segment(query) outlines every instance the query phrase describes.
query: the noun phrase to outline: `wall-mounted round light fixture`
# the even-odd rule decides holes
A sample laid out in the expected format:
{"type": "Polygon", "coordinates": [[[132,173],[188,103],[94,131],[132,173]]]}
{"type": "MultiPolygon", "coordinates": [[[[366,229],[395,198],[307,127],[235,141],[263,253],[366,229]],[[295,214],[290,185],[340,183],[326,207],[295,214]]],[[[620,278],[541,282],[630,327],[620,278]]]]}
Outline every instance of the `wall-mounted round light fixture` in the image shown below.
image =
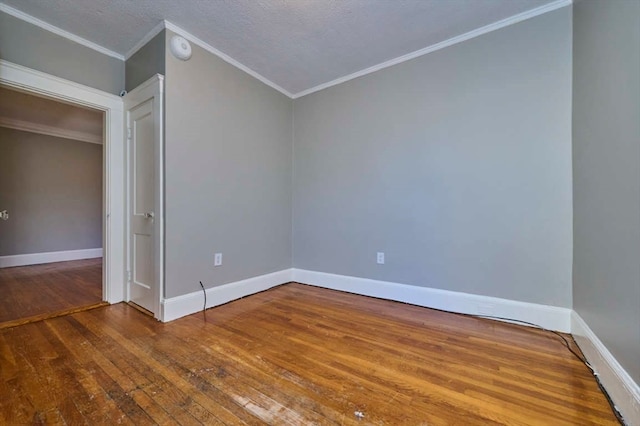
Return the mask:
{"type": "Polygon", "coordinates": [[[175,34],[170,40],[170,51],[176,58],[180,60],[187,61],[192,56],[192,51],[190,43],[184,38],[175,34]]]}

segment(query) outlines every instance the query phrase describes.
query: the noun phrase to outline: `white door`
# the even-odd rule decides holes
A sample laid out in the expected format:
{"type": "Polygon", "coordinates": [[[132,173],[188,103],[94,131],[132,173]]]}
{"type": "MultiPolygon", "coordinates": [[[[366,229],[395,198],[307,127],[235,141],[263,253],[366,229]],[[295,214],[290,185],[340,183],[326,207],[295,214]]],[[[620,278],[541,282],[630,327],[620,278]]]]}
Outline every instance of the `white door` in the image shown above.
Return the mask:
{"type": "Polygon", "coordinates": [[[163,294],[163,288],[162,199],[162,90],[163,78],[158,75],[149,80],[125,96],[125,103],[127,135],[128,171],[128,227],[129,231],[128,252],[128,300],[153,313],[156,318],[161,319],[160,305],[163,294]]]}

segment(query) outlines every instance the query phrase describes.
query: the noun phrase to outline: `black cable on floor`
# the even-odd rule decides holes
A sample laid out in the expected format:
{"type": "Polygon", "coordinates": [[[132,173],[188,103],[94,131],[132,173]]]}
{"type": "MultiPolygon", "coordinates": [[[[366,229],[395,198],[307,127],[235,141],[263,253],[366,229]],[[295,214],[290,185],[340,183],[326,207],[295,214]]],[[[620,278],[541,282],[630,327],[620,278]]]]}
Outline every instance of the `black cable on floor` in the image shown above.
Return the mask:
{"type": "Polygon", "coordinates": [[[204,320],[206,323],[206,314],[207,298],[206,291],[202,282],[201,280],[200,282],[199,282],[204,294],[204,299],[203,312],[204,320]]]}
{"type": "Polygon", "coordinates": [[[545,328],[537,324],[525,321],[508,318],[494,316],[484,315],[473,315],[469,315],[480,318],[485,318],[494,319],[511,322],[519,323],[531,326],[554,334],[561,338],[569,351],[595,374],[595,370],[594,369],[587,360],[574,351],[567,339],[560,333],[556,331],[545,328]]]}
{"type": "Polygon", "coordinates": [[[470,314],[457,312],[434,308],[429,308],[440,312],[457,314],[472,317],[484,319],[492,319],[515,323],[525,324],[539,329],[548,332],[552,333],[561,338],[564,344],[569,351],[589,369],[596,380],[596,382],[607,400],[614,415],[622,426],[627,426],[620,412],[599,379],[599,375],[587,360],[574,351],[567,339],[560,333],[554,330],[548,329],[537,324],[526,321],[509,318],[488,315],[470,314]]]}

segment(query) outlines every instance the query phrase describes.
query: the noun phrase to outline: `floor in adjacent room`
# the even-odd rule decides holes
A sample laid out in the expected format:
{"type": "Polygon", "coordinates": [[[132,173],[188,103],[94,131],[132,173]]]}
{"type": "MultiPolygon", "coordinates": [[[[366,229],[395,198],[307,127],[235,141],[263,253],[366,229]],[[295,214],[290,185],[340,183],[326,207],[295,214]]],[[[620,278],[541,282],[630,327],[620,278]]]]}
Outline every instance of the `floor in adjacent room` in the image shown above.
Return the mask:
{"type": "Polygon", "coordinates": [[[409,305],[292,283],[164,324],[123,303],[0,330],[0,424],[185,424],[235,424],[484,425],[611,425],[618,424],[589,370],[569,352],[557,336],[537,329],[446,313],[409,305]]]}
{"type": "Polygon", "coordinates": [[[0,329],[55,316],[98,305],[102,303],[102,258],[90,259],[6,268],[0,268],[0,329]]]}

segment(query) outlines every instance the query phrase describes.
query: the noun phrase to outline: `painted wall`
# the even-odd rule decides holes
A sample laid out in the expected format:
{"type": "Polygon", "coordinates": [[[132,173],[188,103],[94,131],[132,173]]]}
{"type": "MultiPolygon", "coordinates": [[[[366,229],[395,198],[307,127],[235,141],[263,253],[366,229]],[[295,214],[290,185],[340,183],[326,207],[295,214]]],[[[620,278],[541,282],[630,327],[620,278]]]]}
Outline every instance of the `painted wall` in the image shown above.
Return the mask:
{"type": "Polygon", "coordinates": [[[57,35],[0,11],[0,58],[21,65],[117,95],[124,87],[125,68],[124,61],[111,57],[57,35]]]}
{"type": "Polygon", "coordinates": [[[574,4],[573,138],[574,236],[573,299],[575,309],[636,382],[640,383],[640,97],[640,1],[611,0],[606,2],[598,1],[579,1],[574,4]]]}
{"type": "MultiPolygon", "coordinates": [[[[291,264],[291,225],[292,103],[290,99],[192,43],[193,57],[187,62],[179,61],[167,52],[166,63],[166,280],[166,297],[172,297],[200,290],[198,280],[210,287],[290,268],[291,264]],[[223,266],[213,268],[214,252],[223,252],[223,266]]],[[[174,34],[167,30],[168,39],[174,34]]]]}
{"type": "Polygon", "coordinates": [[[8,221],[0,221],[0,256],[70,250],[102,248],[102,145],[76,141],[0,127],[0,210],[8,209],[10,217],[8,221]]]}
{"type": "Polygon", "coordinates": [[[153,38],[125,62],[125,86],[127,91],[130,91],[156,74],[165,74],[165,61],[166,39],[165,31],[163,30],[153,38]]]}
{"type": "Polygon", "coordinates": [[[571,307],[572,206],[571,165],[571,8],[564,8],[296,100],[294,104],[294,268],[298,268],[409,284],[565,307],[571,307]],[[386,252],[386,265],[376,265],[376,251],[386,252]]]}

